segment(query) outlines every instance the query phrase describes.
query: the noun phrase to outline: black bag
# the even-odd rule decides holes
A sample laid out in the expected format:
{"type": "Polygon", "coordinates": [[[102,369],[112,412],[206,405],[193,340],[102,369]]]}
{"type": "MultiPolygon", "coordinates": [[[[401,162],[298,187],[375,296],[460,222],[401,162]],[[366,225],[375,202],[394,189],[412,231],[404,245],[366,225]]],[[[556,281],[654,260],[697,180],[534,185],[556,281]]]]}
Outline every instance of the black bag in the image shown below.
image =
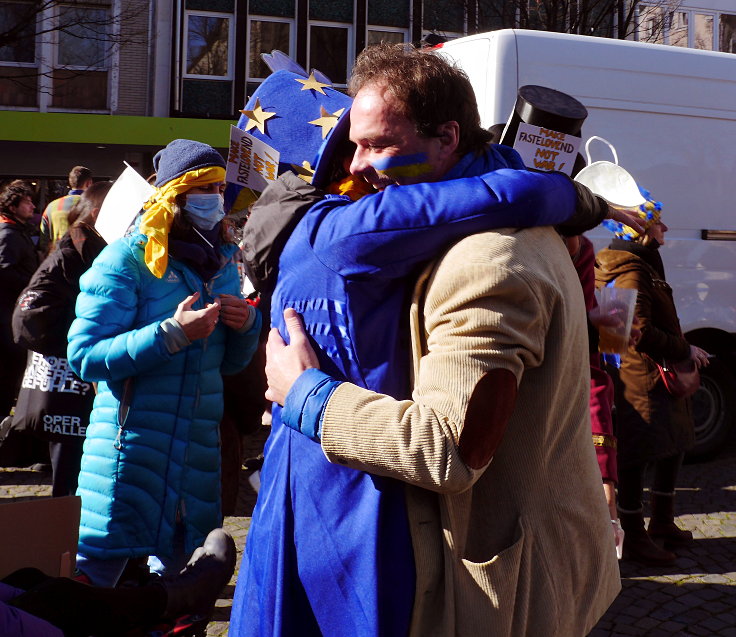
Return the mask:
{"type": "Polygon", "coordinates": [[[47,356],[29,350],[27,364],[20,390],[17,398],[14,417],[14,428],[21,431],[26,430],[41,438],[56,442],[61,442],[85,437],[94,398],[94,389],[92,384],[83,381],[70,369],[67,358],[47,356]]]}

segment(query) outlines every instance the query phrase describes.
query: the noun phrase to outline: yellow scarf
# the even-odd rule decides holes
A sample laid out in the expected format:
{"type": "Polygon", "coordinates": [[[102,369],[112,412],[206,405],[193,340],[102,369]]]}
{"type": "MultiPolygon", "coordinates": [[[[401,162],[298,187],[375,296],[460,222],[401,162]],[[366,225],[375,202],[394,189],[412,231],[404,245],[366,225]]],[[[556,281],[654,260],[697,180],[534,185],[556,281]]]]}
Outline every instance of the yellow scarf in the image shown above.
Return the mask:
{"type": "Polygon", "coordinates": [[[166,183],[153,194],[143,207],[145,211],[140,226],[140,231],[149,237],[145,249],[145,262],[148,268],[157,278],[161,278],[166,270],[168,263],[168,236],[174,217],[176,206],[175,202],[177,195],[187,192],[191,188],[225,181],[225,169],[218,166],[212,166],[188,172],[166,183]]]}

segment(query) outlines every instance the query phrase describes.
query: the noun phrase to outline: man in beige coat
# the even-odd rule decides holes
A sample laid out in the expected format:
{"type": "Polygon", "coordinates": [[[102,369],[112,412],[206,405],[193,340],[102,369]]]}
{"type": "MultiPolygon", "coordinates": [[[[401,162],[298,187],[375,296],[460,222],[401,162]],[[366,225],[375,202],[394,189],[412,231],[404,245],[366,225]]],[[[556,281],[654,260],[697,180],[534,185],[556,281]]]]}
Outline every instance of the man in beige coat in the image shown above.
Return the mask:
{"type": "MultiPolygon", "coordinates": [[[[562,241],[551,227],[482,233],[463,239],[424,272],[417,283],[411,308],[411,332],[414,366],[414,388],[411,400],[398,401],[348,383],[320,382],[320,391],[307,399],[298,426],[319,439],[327,459],[357,469],[407,482],[407,499],[417,573],[411,635],[573,636],[586,636],[620,591],[618,568],[594,450],[590,443],[588,358],[585,314],[579,282],[562,241]],[[320,395],[324,399],[315,422],[307,422],[320,395]]],[[[459,159],[455,151],[461,123],[449,121],[434,136],[422,134],[416,105],[393,93],[390,78],[396,66],[383,57],[358,68],[357,91],[351,114],[351,139],[357,146],[350,170],[378,188],[410,182],[375,169],[387,157],[423,156],[424,172],[414,180],[440,180],[459,159]]],[[[274,331],[268,343],[269,398],[284,405],[292,385],[304,370],[318,366],[296,312],[286,310],[290,346],[274,331]]]]}

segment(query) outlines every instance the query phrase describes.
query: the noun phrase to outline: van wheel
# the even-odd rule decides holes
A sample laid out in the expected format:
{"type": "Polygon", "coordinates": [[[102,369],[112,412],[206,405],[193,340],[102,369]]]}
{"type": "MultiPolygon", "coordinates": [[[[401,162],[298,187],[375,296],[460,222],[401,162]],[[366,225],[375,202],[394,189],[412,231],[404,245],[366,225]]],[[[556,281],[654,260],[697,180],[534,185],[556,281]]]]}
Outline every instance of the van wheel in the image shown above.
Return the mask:
{"type": "Polygon", "coordinates": [[[714,359],[708,367],[701,369],[701,386],[692,397],[692,402],[695,433],[695,446],[687,455],[688,461],[698,461],[712,458],[719,452],[729,436],[736,418],[736,380],[723,362],[714,359]]]}

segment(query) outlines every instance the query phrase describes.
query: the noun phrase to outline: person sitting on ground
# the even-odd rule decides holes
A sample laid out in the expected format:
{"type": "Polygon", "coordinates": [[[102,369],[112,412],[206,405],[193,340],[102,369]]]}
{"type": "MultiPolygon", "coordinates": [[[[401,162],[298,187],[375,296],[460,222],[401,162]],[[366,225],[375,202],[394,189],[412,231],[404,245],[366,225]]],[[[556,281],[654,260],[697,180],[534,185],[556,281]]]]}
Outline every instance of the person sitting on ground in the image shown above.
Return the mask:
{"type": "MultiPolygon", "coordinates": [[[[193,627],[204,628],[220,593],[232,576],[235,567],[236,551],[232,537],[222,529],[215,529],[209,533],[202,546],[195,550],[188,563],[180,573],[170,578],[153,578],[144,586],[127,588],[99,588],[61,577],[50,577],[35,569],[25,568],[10,574],[0,582],[0,634],[6,637],[84,637],[91,635],[98,637],[113,637],[137,629],[146,630],[162,621],[169,623],[186,615],[193,627]]],[[[180,637],[185,634],[181,629],[175,633],[180,637]]]]}

